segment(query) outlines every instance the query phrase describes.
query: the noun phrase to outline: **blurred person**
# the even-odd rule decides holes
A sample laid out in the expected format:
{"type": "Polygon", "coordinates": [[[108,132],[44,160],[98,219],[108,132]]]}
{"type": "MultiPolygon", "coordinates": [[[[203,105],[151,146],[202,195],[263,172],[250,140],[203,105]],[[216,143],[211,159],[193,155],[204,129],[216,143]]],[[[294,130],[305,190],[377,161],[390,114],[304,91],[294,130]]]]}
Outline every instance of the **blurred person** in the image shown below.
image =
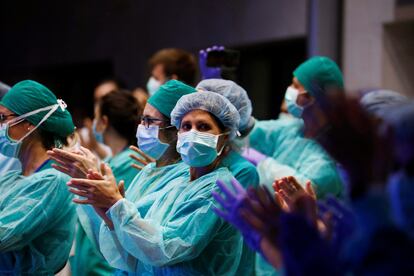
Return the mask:
{"type": "Polygon", "coordinates": [[[41,84],[34,81],[26,80],[18,83],[3,97],[0,103],[1,124],[0,133],[0,152],[7,157],[18,158],[22,166],[21,170],[10,171],[0,177],[0,193],[2,197],[0,211],[0,272],[4,275],[20,275],[24,274],[47,275],[52,275],[60,271],[66,265],[73,239],[75,228],[76,214],[71,195],[67,189],[66,183],[70,178],[52,168],[52,161],[47,155],[47,150],[67,145],[67,137],[73,133],[75,129],[71,115],[66,109],[66,105],[62,100],[58,100],[50,90],[41,84]]]}
{"type": "MultiPolygon", "coordinates": [[[[320,95],[315,93],[323,93],[329,88],[343,88],[342,73],[334,61],[325,57],[313,57],[297,67],[293,73],[292,83],[287,89],[285,97],[288,111],[296,119],[282,120],[256,121],[254,127],[249,136],[251,149],[246,150],[244,156],[253,161],[257,166],[261,182],[271,189],[274,181],[283,177],[292,176],[303,186],[310,180],[318,198],[323,198],[330,194],[336,196],[342,196],[344,187],[335,162],[315,140],[325,131],[326,121],[317,103],[320,95]],[[317,89],[322,86],[325,90],[317,89]]],[[[266,275],[271,268],[259,256],[255,271],[260,275],[266,275]]]]}
{"type": "Polygon", "coordinates": [[[165,185],[163,189],[134,203],[122,197],[108,167],[105,168],[106,181],[101,174],[91,172],[88,176],[89,180],[79,179],[72,179],[70,183],[71,191],[79,195],[88,197],[84,200],[75,200],[80,204],[92,204],[106,223],[100,226],[99,240],[101,248],[107,259],[111,259],[114,265],[126,273],[171,274],[198,274],[235,275],[240,265],[240,258],[242,247],[242,240],[238,233],[229,224],[225,223],[212,212],[212,203],[211,191],[215,189],[215,183],[218,178],[228,179],[232,177],[227,169],[218,167],[224,148],[235,135],[239,124],[239,115],[236,109],[226,98],[214,93],[191,93],[180,98],[171,114],[172,124],[179,129],[177,149],[187,167],[186,174],[175,178],[165,185]],[[91,201],[85,191],[92,185],[100,189],[92,196],[95,200],[91,201]],[[141,214],[141,206],[149,208],[144,210],[145,215],[141,214]],[[113,247],[107,243],[112,240],[113,247]]]}
{"type": "Polygon", "coordinates": [[[167,48],[158,51],[150,58],[149,63],[151,75],[147,83],[147,90],[150,96],[154,94],[162,84],[172,79],[181,81],[191,86],[195,85],[197,74],[197,66],[195,57],[192,54],[181,49],[171,48],[167,48]]]}
{"type": "Polygon", "coordinates": [[[149,94],[144,88],[138,87],[132,91],[132,95],[135,97],[138,102],[139,106],[140,106],[141,110],[144,110],[146,104],[149,97],[149,94]]]}
{"type": "MultiPolygon", "coordinates": [[[[100,159],[104,159],[112,154],[110,148],[97,141],[93,132],[93,121],[89,118],[85,118],[83,127],[77,131],[80,135],[82,145],[95,153],[100,159]]],[[[125,86],[122,81],[116,78],[110,78],[102,80],[98,83],[94,90],[94,104],[96,104],[99,99],[113,91],[118,91],[125,88],[125,86]]]]}

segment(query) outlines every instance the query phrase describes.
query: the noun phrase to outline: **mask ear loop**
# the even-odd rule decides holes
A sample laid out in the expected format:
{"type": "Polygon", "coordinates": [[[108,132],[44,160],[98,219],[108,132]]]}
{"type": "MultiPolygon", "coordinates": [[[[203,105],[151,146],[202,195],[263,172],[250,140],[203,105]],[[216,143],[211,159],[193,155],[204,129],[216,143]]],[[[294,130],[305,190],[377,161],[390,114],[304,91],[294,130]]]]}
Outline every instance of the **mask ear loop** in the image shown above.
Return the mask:
{"type": "Polygon", "coordinates": [[[16,125],[23,121],[26,118],[36,114],[40,112],[49,110],[49,111],[36,126],[27,133],[21,138],[20,138],[18,142],[22,141],[27,137],[34,131],[45,121],[60,107],[63,112],[67,107],[66,103],[62,100],[58,99],[56,104],[35,110],[20,116],[14,119],[15,122],[9,123],[9,127],[16,125]]]}
{"type": "Polygon", "coordinates": [[[59,105],[57,103],[43,118],[37,125],[22,137],[19,141],[20,142],[22,141],[32,133],[45,121],[58,109],[59,105]]]}
{"type": "MultiPolygon", "coordinates": [[[[217,135],[217,142],[215,143],[218,143],[219,137],[226,135],[228,135],[232,132],[228,131],[227,132],[217,135]]],[[[222,148],[221,148],[219,152],[217,152],[217,156],[220,156],[224,150],[227,145],[228,144],[224,144],[222,148]]]]}

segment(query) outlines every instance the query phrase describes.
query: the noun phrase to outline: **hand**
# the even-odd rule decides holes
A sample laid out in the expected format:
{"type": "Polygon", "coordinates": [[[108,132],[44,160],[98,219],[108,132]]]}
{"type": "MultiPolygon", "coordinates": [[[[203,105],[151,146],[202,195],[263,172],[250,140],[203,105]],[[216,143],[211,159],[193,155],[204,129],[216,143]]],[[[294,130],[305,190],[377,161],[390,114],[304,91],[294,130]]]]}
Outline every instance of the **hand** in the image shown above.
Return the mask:
{"type": "Polygon", "coordinates": [[[254,165],[256,166],[262,161],[267,158],[267,156],[252,148],[245,148],[242,153],[242,155],[243,157],[254,165]]]}
{"type": "Polygon", "coordinates": [[[323,222],[326,226],[326,230],[324,235],[331,243],[334,249],[339,250],[342,246],[345,240],[352,235],[356,227],[356,219],[354,213],[344,204],[337,199],[333,197],[328,197],[325,202],[318,202],[319,212],[319,216],[323,222]]]}
{"type": "Polygon", "coordinates": [[[212,194],[214,198],[221,206],[223,210],[216,208],[213,209],[214,212],[225,220],[232,224],[239,229],[243,236],[247,244],[254,250],[258,250],[260,246],[260,235],[256,232],[244,221],[240,215],[240,209],[244,206],[250,208],[246,206],[247,202],[247,194],[245,190],[236,179],[233,178],[231,182],[234,192],[230,191],[222,181],[217,181],[218,186],[225,196],[224,198],[218,193],[213,190],[212,194]]]}
{"type": "Polygon", "coordinates": [[[122,179],[117,187],[115,178],[109,166],[105,164],[102,164],[101,167],[103,173],[101,176],[98,172],[90,171],[88,173],[88,179],[84,179],[74,178],[69,181],[67,185],[72,188],[68,189],[72,193],[87,199],[79,199],[77,198],[72,201],[78,204],[90,204],[97,207],[108,209],[114,205],[118,201],[123,198],[122,193],[124,185],[124,181],[122,179]]]}
{"type": "Polygon", "coordinates": [[[298,214],[292,213],[286,213],[281,215],[280,222],[279,246],[283,262],[283,267],[287,275],[342,275],[336,253],[332,248],[325,240],[321,238],[316,228],[308,222],[306,218],[298,214]]]}
{"type": "Polygon", "coordinates": [[[147,155],[141,150],[138,147],[134,146],[130,146],[129,148],[137,153],[140,157],[137,156],[132,154],[128,156],[131,156],[129,157],[140,163],[142,165],[135,164],[133,164],[130,166],[138,170],[142,170],[143,168],[144,167],[150,163],[157,161],[151,157],[147,155]]]}
{"type": "Polygon", "coordinates": [[[98,166],[99,162],[95,156],[87,149],[81,146],[79,151],[71,151],[54,148],[53,150],[46,151],[51,159],[55,161],[58,164],[52,164],[52,167],[74,178],[86,178],[89,170],[93,170],[97,171],[99,168],[98,166]]]}
{"type": "Polygon", "coordinates": [[[267,189],[267,188],[261,186],[256,189],[252,187],[249,188],[248,191],[249,208],[242,208],[240,211],[242,218],[254,229],[263,235],[264,238],[266,238],[277,246],[276,238],[277,238],[279,226],[279,216],[283,211],[280,206],[280,202],[276,202],[275,200],[267,189]]]}
{"type": "Polygon", "coordinates": [[[302,187],[293,176],[289,176],[275,181],[273,185],[275,192],[275,196],[278,200],[278,202],[282,202],[282,206],[286,211],[299,213],[307,218],[312,224],[316,225],[317,221],[317,210],[316,195],[309,180],[306,184],[306,188],[304,190],[302,187]]]}
{"type": "Polygon", "coordinates": [[[208,48],[205,50],[200,50],[199,55],[199,62],[201,74],[202,79],[221,79],[221,68],[219,67],[208,67],[207,64],[207,57],[209,52],[214,51],[222,51],[225,49],[224,46],[214,46],[210,48],[208,48]]]}

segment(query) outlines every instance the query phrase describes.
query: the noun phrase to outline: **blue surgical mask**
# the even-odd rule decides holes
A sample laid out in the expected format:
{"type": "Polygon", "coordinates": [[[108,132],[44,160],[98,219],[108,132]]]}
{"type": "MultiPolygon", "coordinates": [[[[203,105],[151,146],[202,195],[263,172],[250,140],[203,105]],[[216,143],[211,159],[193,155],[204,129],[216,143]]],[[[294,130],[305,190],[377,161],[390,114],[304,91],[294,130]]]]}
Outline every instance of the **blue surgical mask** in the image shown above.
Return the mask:
{"type": "Polygon", "coordinates": [[[299,94],[299,91],[296,89],[290,86],[289,86],[286,91],[285,96],[288,112],[292,115],[297,118],[301,118],[304,110],[304,107],[301,106],[297,104],[297,98],[299,94]]]}
{"type": "Polygon", "coordinates": [[[92,130],[96,140],[99,143],[104,144],[103,132],[98,132],[96,128],[97,126],[97,121],[95,118],[93,121],[92,130]]]}
{"type": "Polygon", "coordinates": [[[146,154],[157,160],[163,155],[168,148],[169,144],[161,142],[159,138],[159,130],[160,130],[159,126],[154,125],[150,125],[148,128],[144,125],[140,124],[137,129],[136,135],[138,143],[138,147],[146,154]]]}
{"type": "Polygon", "coordinates": [[[190,131],[178,134],[177,148],[177,152],[180,153],[182,160],[188,165],[192,167],[204,167],[209,165],[220,155],[224,148],[224,146],[218,154],[217,149],[217,145],[219,137],[225,134],[218,135],[192,130],[190,131]]]}
{"type": "Polygon", "coordinates": [[[22,140],[17,141],[9,137],[8,132],[9,125],[7,124],[3,124],[0,128],[0,153],[8,157],[14,158],[18,157],[20,150],[22,142],[22,140]]]}
{"type": "Polygon", "coordinates": [[[153,77],[150,77],[148,81],[146,87],[147,85],[147,90],[150,96],[154,95],[157,92],[161,85],[162,84],[153,77]]]}
{"type": "Polygon", "coordinates": [[[13,158],[17,158],[19,154],[23,140],[36,130],[39,126],[51,116],[59,107],[63,110],[66,108],[66,104],[62,100],[58,99],[56,104],[35,110],[19,116],[11,120],[6,123],[1,124],[0,129],[0,153],[5,156],[13,158]],[[8,135],[8,131],[10,127],[17,125],[22,122],[27,118],[40,112],[44,112],[45,111],[49,111],[43,118],[35,127],[31,129],[22,137],[18,140],[13,139],[8,135]]]}

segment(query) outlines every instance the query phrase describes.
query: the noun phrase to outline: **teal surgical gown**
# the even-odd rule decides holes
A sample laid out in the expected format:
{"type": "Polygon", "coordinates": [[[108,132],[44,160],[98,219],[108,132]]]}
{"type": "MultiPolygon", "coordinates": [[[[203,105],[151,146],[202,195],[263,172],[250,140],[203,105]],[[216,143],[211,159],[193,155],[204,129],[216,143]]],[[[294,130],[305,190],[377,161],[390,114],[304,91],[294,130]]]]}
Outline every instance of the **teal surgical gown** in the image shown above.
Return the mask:
{"type": "Polygon", "coordinates": [[[302,131],[303,127],[303,121],[298,119],[283,120],[257,121],[250,135],[250,146],[269,157],[259,163],[257,167],[260,177],[260,182],[272,189],[271,185],[277,177],[294,176],[304,185],[310,179],[319,199],[329,194],[339,197],[343,192],[343,188],[336,164],[317,142],[303,137],[302,131]]]}
{"type": "MultiPolygon", "coordinates": [[[[94,244],[88,237],[80,223],[76,234],[75,249],[75,254],[71,259],[71,263],[72,275],[77,276],[100,275],[98,276],[112,275],[115,271],[107,262],[94,244]]],[[[136,169],[130,166],[135,163],[129,156],[131,154],[138,155],[134,151],[126,147],[125,149],[116,155],[108,158],[104,160],[111,168],[118,183],[122,180],[124,180],[126,189],[138,172],[136,169]]]]}
{"type": "Polygon", "coordinates": [[[237,151],[231,150],[228,154],[222,161],[220,165],[222,167],[227,167],[232,174],[241,184],[245,188],[250,186],[257,187],[259,184],[259,175],[257,171],[255,166],[250,162],[243,158],[237,151]]]}
{"type": "Polygon", "coordinates": [[[29,176],[23,176],[21,170],[11,171],[0,177],[0,275],[53,275],[65,266],[73,241],[76,219],[75,207],[72,201],[72,196],[69,192],[66,183],[70,178],[50,167],[51,161],[47,161],[38,171],[29,176]]]}
{"type": "Polygon", "coordinates": [[[242,238],[237,230],[217,216],[212,210],[214,201],[211,194],[212,190],[217,190],[216,181],[220,179],[229,180],[232,176],[226,168],[220,168],[191,182],[189,173],[174,178],[160,189],[147,195],[135,202],[131,201],[128,194],[133,194],[132,188],[139,189],[139,185],[133,186],[127,191],[126,199],[120,200],[108,210],[107,215],[112,219],[115,228],[111,231],[102,223],[100,227],[98,238],[101,251],[110,264],[127,274],[140,275],[235,275],[241,264],[241,258],[243,246],[242,238]],[[151,206],[146,209],[145,215],[141,214],[141,206],[151,206]]]}
{"type": "Polygon", "coordinates": [[[13,158],[7,157],[1,154],[0,155],[0,177],[4,175],[6,173],[12,170],[21,170],[21,165],[19,160],[15,158],[13,158]]]}

